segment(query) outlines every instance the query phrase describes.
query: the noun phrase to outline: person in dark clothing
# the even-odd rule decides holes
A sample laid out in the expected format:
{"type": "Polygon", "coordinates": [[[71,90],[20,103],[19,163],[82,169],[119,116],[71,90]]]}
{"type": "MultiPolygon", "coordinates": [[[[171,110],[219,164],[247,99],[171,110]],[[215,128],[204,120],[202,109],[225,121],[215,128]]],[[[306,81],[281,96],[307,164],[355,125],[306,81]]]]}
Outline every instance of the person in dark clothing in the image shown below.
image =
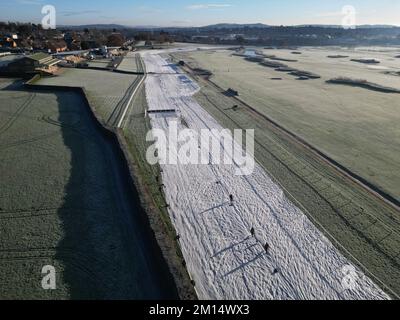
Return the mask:
{"type": "Polygon", "coordinates": [[[230,205],[233,206],[234,199],[232,193],[229,197],[230,199],[230,205]]]}
{"type": "Polygon", "coordinates": [[[250,231],[252,237],[256,236],[255,235],[255,229],[252,227],[250,231]]]}
{"type": "Polygon", "coordinates": [[[267,254],[269,253],[269,249],[270,247],[268,243],[266,243],[264,247],[265,250],[267,254]]]}

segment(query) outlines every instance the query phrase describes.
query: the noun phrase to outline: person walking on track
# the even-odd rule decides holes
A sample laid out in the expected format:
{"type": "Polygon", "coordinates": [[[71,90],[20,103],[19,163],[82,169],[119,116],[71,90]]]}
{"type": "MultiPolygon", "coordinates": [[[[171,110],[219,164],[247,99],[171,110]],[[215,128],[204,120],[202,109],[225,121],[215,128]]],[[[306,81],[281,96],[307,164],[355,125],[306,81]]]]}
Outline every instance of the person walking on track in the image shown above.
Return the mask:
{"type": "Polygon", "coordinates": [[[230,199],[230,206],[233,206],[234,202],[234,198],[232,194],[231,193],[229,197],[230,199]]]}
{"type": "Polygon", "coordinates": [[[268,255],[269,253],[269,251],[270,247],[268,243],[266,243],[264,247],[265,250],[268,255]]]}

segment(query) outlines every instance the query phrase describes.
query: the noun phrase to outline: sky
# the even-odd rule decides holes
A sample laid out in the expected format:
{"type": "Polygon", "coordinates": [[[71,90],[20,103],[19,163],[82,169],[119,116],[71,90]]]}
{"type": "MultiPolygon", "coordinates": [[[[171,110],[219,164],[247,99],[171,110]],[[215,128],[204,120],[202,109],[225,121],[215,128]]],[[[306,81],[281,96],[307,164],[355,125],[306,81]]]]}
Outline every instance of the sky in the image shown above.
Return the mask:
{"type": "Polygon", "coordinates": [[[347,5],[353,6],[356,11],[356,24],[383,24],[400,25],[400,0],[213,0],[207,1],[199,0],[77,0],[0,0],[0,21],[14,21],[40,23],[44,15],[41,12],[43,5],[53,5],[56,10],[56,25],[107,24],[120,24],[130,26],[200,26],[218,23],[263,23],[271,25],[326,24],[341,24],[343,17],[342,8],[347,5]]]}

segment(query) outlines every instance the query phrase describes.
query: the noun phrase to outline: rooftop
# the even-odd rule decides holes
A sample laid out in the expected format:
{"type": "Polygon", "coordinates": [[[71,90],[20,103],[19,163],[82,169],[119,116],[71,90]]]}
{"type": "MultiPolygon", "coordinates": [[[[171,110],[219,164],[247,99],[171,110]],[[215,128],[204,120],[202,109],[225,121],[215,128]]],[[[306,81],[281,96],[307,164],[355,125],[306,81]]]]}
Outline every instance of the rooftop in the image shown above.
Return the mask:
{"type": "Polygon", "coordinates": [[[45,53],[36,53],[27,57],[34,60],[40,61],[47,58],[51,57],[51,56],[45,53]]]}

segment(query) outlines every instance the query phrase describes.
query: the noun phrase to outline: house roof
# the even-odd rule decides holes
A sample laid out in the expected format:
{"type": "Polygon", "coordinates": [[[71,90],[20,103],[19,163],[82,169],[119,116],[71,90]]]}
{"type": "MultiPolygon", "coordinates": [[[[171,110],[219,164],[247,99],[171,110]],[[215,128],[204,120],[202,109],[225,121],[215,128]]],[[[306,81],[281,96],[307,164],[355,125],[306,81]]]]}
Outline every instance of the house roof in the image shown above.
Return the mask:
{"type": "Polygon", "coordinates": [[[53,58],[51,55],[44,53],[38,53],[25,57],[27,59],[38,61],[39,64],[43,65],[52,66],[61,61],[58,59],[53,58]]]}
{"type": "Polygon", "coordinates": [[[36,53],[34,54],[27,57],[27,58],[35,60],[40,61],[47,58],[50,58],[51,56],[45,53],[36,53]]]}

